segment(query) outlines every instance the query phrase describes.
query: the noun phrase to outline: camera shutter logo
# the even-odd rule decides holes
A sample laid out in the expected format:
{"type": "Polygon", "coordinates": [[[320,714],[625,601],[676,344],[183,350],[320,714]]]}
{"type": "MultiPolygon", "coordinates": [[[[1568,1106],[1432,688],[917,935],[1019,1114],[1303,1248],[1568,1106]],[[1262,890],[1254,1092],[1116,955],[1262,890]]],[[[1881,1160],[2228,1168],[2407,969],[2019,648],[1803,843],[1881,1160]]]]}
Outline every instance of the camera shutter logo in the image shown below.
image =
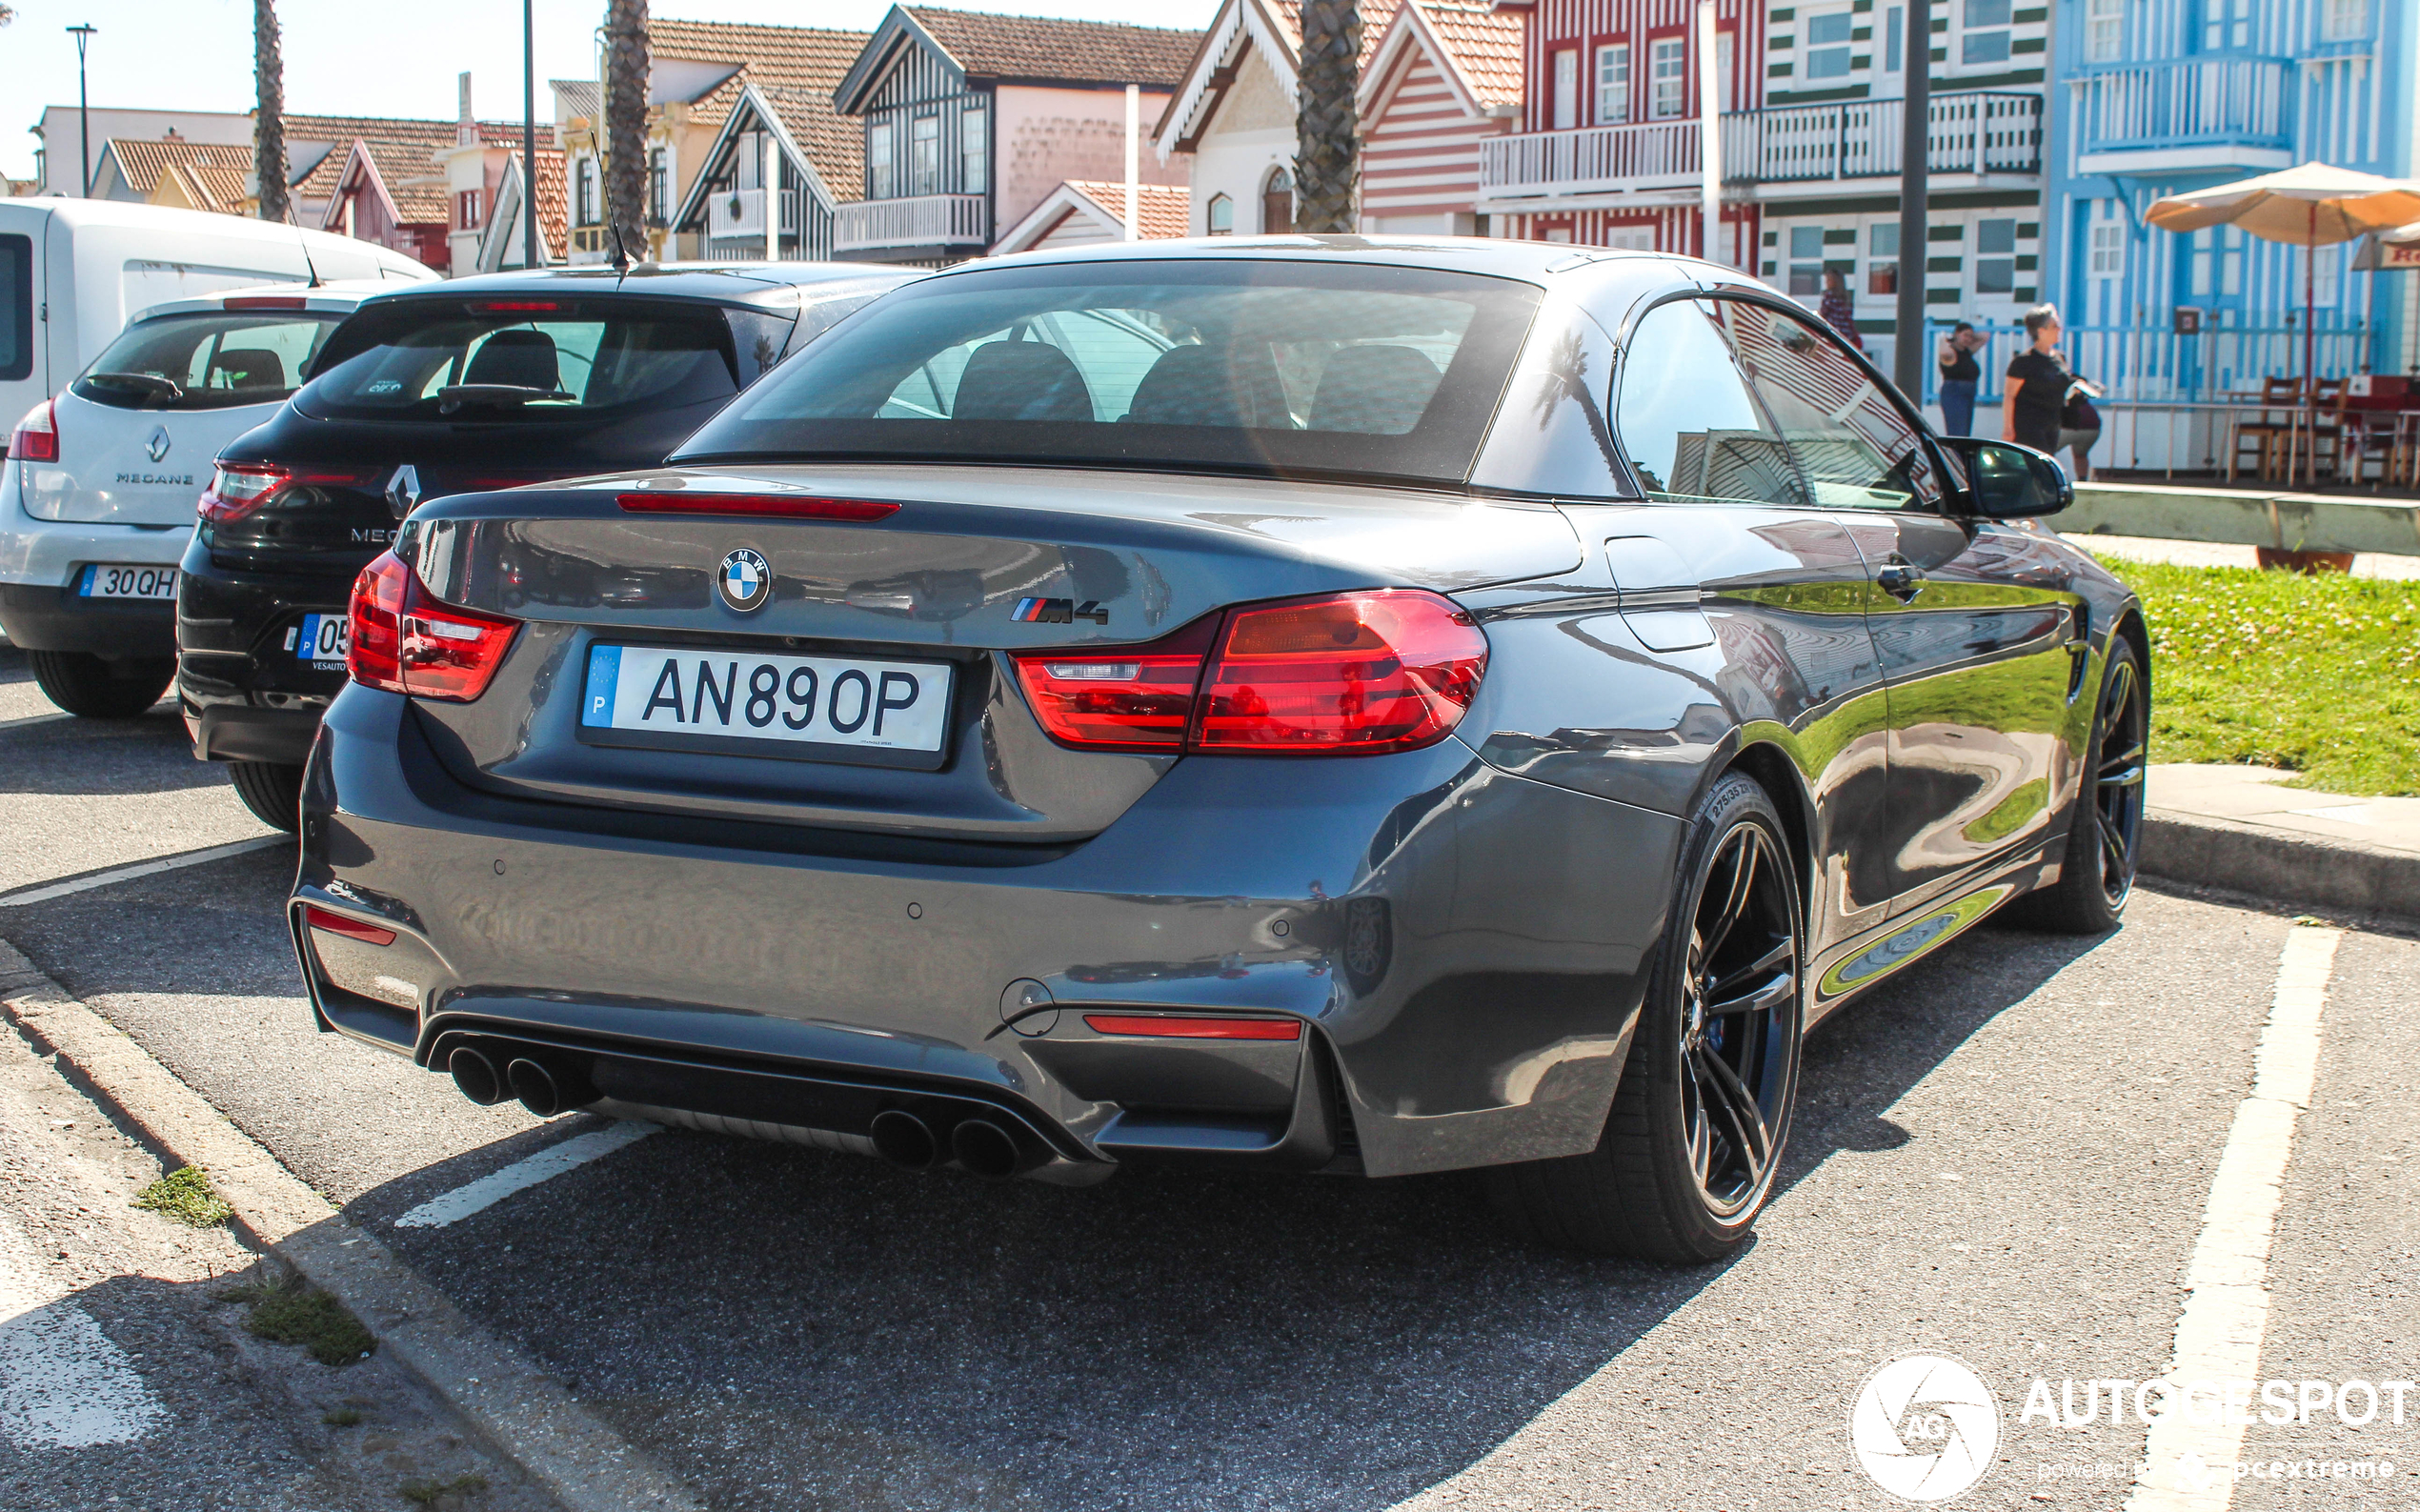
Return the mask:
{"type": "Polygon", "coordinates": [[[772,575],[767,560],[755,550],[741,548],[730,552],[723,560],[716,580],[717,591],[728,607],[739,613],[749,613],[762,607],[771,596],[772,575]]]}
{"type": "Polygon", "coordinates": [[[1849,1424],[1851,1446],[1865,1473],[1883,1492],[1904,1502],[1924,1504],[1951,1501],[1975,1485],[1993,1463],[2002,1429],[1997,1400],[1974,1370],[1953,1358],[1919,1354],[1889,1360],[1866,1378],[1852,1406],[1849,1424]]]}

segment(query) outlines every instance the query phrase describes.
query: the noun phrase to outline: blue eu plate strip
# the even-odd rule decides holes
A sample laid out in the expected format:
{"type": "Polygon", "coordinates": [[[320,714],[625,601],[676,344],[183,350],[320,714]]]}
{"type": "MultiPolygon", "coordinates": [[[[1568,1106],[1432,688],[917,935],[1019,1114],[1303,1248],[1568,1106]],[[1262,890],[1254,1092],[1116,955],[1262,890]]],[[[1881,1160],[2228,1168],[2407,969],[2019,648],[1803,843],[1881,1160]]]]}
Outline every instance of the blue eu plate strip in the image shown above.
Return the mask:
{"type": "Polygon", "coordinates": [[[81,595],[89,596],[93,594],[97,577],[98,564],[88,564],[84,572],[79,591],[81,595]]]}
{"type": "Polygon", "coordinates": [[[591,650],[585,704],[582,721],[586,725],[609,727],[613,726],[615,692],[618,680],[620,647],[610,645],[594,645],[591,650]]]}

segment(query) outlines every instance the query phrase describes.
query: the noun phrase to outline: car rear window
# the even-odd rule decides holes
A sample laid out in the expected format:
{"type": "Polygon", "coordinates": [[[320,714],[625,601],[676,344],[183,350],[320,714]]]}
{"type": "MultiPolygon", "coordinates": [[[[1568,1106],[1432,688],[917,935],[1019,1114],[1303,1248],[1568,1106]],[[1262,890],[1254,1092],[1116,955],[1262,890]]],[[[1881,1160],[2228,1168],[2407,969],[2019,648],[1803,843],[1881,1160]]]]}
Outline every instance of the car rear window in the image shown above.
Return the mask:
{"type": "Polygon", "coordinates": [[[1460,482],[1466,476],[1541,294],[1536,286],[1471,274],[1383,266],[1278,260],[1167,260],[992,269],[938,276],[900,288],[838,326],[701,429],[678,456],[1012,460],[1087,465],[1271,469],[1460,482]]]}
{"type": "Polygon", "coordinates": [[[339,312],[287,311],[249,312],[228,311],[165,315],[131,323],[71,387],[78,398],[115,407],[194,411],[278,402],[291,393],[343,315],[339,312]]]}
{"type": "Polygon", "coordinates": [[[740,389],[738,346],[720,308],[612,300],[506,297],[481,301],[412,299],[365,308],[333,337],[300,404],[315,413],[351,418],[437,418],[499,421],[580,417],[635,406],[664,410],[727,398],[740,389]]]}

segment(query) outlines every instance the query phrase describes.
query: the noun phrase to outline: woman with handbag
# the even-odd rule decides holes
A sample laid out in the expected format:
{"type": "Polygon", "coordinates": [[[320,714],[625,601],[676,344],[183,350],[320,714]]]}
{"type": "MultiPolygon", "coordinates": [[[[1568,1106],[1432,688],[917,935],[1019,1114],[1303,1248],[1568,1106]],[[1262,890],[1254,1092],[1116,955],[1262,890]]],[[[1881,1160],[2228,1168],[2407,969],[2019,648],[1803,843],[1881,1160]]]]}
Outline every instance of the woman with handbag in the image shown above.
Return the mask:
{"type": "Polygon", "coordinates": [[[2045,304],[2028,311],[2023,320],[2030,344],[2008,364],[2004,405],[2004,437],[2053,455],[2070,447],[2075,453],[2074,475],[2080,482],[2089,478],[2088,451],[2098,438],[2101,419],[2088,401],[2103,391],[2075,373],[2056,345],[2064,329],[2054,306],[2045,304]]]}

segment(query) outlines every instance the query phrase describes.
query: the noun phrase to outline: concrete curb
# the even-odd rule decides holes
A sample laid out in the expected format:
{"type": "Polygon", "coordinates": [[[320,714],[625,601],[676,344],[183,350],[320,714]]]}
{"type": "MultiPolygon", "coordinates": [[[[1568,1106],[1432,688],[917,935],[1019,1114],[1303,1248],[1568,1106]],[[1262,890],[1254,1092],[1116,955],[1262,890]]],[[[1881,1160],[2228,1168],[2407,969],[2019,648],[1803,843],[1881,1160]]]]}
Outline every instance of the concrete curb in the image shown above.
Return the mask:
{"type": "Polygon", "coordinates": [[[2209,886],[2347,914],[2420,920],[2420,857],[2335,839],[2189,813],[2153,808],[2146,813],[2139,867],[2144,874],[2175,881],[2209,886]]]}
{"type": "Polygon", "coordinates": [[[702,1512],[700,1501],[574,1400],[517,1348],[483,1331],[411,1267],[348,1220],[120,1030],[63,990],[5,940],[0,940],[0,1012],[40,1048],[71,1065],[95,1094],[177,1160],[206,1168],[244,1231],[342,1302],[396,1360],[420,1377],[504,1456],[519,1464],[572,1512],[702,1512]]]}

